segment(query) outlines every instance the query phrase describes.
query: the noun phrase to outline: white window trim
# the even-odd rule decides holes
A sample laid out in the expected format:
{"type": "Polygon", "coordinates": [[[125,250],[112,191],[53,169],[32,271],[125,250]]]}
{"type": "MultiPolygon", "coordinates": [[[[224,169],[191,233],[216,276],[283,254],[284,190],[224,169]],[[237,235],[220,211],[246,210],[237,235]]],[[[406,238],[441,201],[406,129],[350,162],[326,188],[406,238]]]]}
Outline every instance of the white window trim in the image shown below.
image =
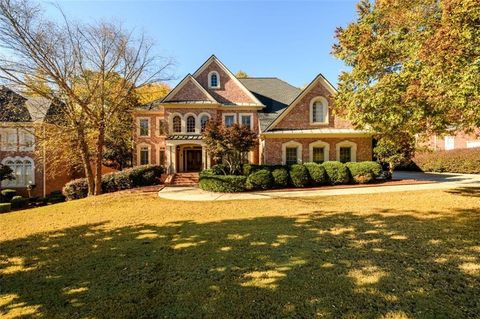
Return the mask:
{"type": "Polygon", "coordinates": [[[208,87],[212,89],[216,89],[220,88],[221,84],[220,83],[220,76],[218,72],[216,71],[210,71],[208,74],[208,87]],[[214,73],[217,77],[217,86],[211,86],[211,77],[214,73]]]}
{"type": "Polygon", "coordinates": [[[357,160],[357,144],[351,141],[345,140],[347,141],[343,141],[336,144],[336,160],[339,161],[340,161],[340,148],[343,147],[350,147],[351,149],[351,162],[356,162],[357,160]]]}
{"type": "Polygon", "coordinates": [[[324,125],[329,123],[329,110],[328,101],[325,97],[321,96],[320,96],[313,98],[310,103],[310,116],[309,114],[310,120],[310,125],[324,125]],[[323,110],[325,115],[325,121],[321,122],[314,122],[313,113],[313,107],[315,102],[318,102],[316,101],[321,101],[323,106],[323,110]]]}
{"type": "Polygon", "coordinates": [[[144,138],[152,136],[151,135],[151,121],[150,117],[137,117],[137,136],[140,137],[144,138]],[[146,135],[141,135],[140,133],[141,129],[140,124],[141,120],[147,120],[148,122],[148,134],[146,135]]]}
{"type": "Polygon", "coordinates": [[[183,117],[181,113],[175,112],[176,113],[172,113],[169,115],[168,126],[168,133],[173,135],[174,134],[183,134],[185,131],[185,122],[183,117]],[[181,121],[181,131],[179,132],[174,132],[173,125],[173,119],[175,116],[179,116],[181,121]]]}
{"type": "Polygon", "coordinates": [[[469,148],[479,148],[480,146],[480,140],[470,140],[466,142],[466,147],[469,148]]]}
{"type": "Polygon", "coordinates": [[[148,163],[143,165],[148,165],[151,164],[151,150],[152,148],[150,144],[146,143],[141,143],[137,145],[137,166],[138,166],[142,165],[141,162],[141,150],[143,147],[147,147],[148,149],[149,154],[148,159],[148,163]]]}
{"type": "Polygon", "coordinates": [[[184,114],[184,121],[183,119],[184,125],[184,130],[185,134],[189,134],[190,135],[195,134],[199,134],[200,132],[199,128],[198,127],[198,119],[196,114],[191,112],[184,114]],[[193,116],[194,118],[195,127],[194,132],[187,132],[187,119],[189,116],[193,116]]]}
{"type": "Polygon", "coordinates": [[[243,116],[247,116],[250,117],[250,128],[252,131],[254,126],[253,119],[253,113],[240,113],[239,116],[239,122],[238,120],[239,125],[242,125],[242,122],[241,121],[243,116]]]}
{"type": "Polygon", "coordinates": [[[206,112],[203,112],[199,114],[197,118],[197,126],[200,133],[201,133],[201,120],[203,116],[207,116],[209,118],[209,122],[211,120],[211,116],[210,114],[206,112]]]}
{"type": "Polygon", "coordinates": [[[297,147],[297,162],[298,164],[302,164],[302,157],[303,147],[301,143],[297,142],[296,142],[292,140],[292,141],[287,142],[282,144],[282,164],[285,165],[286,165],[286,149],[292,147],[297,147]]]}
{"type": "MultiPolygon", "coordinates": [[[[35,185],[35,161],[30,157],[26,156],[22,157],[20,156],[17,156],[13,157],[7,157],[2,160],[2,164],[5,165],[6,162],[11,161],[15,162],[15,161],[19,160],[23,161],[28,160],[32,163],[32,174],[31,179],[32,185],[35,185]]],[[[24,188],[28,186],[29,185],[11,185],[5,186],[4,182],[5,183],[9,181],[2,181],[2,187],[15,188],[24,188]]]]}
{"type": "Polygon", "coordinates": [[[330,144],[326,142],[319,140],[309,144],[309,158],[310,162],[313,162],[313,148],[318,147],[323,147],[324,149],[324,161],[329,161],[330,144]]]}
{"type": "Polygon", "coordinates": [[[237,124],[238,123],[237,120],[237,113],[223,113],[222,116],[222,122],[224,126],[225,124],[225,120],[226,116],[234,116],[234,120],[233,124],[237,124]]]}

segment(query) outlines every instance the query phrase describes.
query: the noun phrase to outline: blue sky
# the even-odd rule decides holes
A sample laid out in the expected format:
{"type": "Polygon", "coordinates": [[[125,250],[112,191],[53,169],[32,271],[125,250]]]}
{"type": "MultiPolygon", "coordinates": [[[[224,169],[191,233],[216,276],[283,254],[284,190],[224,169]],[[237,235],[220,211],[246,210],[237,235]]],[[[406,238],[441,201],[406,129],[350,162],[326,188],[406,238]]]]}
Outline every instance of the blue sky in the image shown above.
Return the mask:
{"type": "MultiPolygon", "coordinates": [[[[160,54],[174,58],[176,62],[173,72],[180,79],[188,73],[193,73],[211,54],[215,54],[234,73],[241,69],[245,71],[251,76],[276,76],[292,84],[300,87],[308,83],[319,73],[324,74],[332,83],[336,84],[338,75],[345,67],[330,54],[334,38],[334,31],[337,26],[344,26],[355,19],[355,1],[339,0],[335,1],[215,1],[211,2],[189,1],[58,1],[69,17],[86,21],[106,18],[118,20],[124,23],[126,27],[145,31],[149,37],[153,39],[160,54]]],[[[54,15],[54,10],[50,7],[46,14],[54,15]]]]}

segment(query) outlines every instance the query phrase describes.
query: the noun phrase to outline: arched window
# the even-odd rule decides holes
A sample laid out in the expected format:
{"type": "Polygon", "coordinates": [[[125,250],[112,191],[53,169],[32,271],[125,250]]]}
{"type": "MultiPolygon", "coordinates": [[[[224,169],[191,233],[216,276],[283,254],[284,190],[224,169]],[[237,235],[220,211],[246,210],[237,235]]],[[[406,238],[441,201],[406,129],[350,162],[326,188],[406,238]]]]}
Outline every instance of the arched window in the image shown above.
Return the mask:
{"type": "Polygon", "coordinates": [[[14,157],[16,158],[6,158],[1,162],[5,165],[8,166],[12,169],[15,180],[6,180],[2,182],[2,187],[24,187],[35,184],[34,177],[34,164],[32,159],[28,158],[14,157]]]}
{"type": "Polygon", "coordinates": [[[207,122],[208,124],[209,119],[210,119],[208,115],[203,115],[200,120],[201,128],[202,133],[205,129],[207,122]]]}
{"type": "Polygon", "coordinates": [[[188,116],[186,122],[186,127],[187,133],[195,133],[195,123],[196,121],[194,116],[188,116]]]}
{"type": "Polygon", "coordinates": [[[214,71],[211,71],[208,76],[208,84],[209,88],[219,88],[220,86],[220,78],[218,72],[214,71]]]}
{"type": "Polygon", "coordinates": [[[313,99],[310,106],[310,120],[311,124],[327,124],[328,122],[328,104],[327,100],[323,97],[318,97],[314,99],[313,99]]]}
{"type": "Polygon", "coordinates": [[[181,133],[181,117],[177,115],[177,116],[174,117],[172,121],[173,127],[173,132],[176,133],[181,133]]]}

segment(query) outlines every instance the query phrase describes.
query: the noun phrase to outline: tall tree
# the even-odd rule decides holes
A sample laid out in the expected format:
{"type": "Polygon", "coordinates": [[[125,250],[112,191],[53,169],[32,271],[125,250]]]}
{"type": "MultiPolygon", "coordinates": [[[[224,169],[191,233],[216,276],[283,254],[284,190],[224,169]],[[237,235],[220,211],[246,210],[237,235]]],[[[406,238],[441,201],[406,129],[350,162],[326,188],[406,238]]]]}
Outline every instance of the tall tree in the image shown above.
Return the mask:
{"type": "Polygon", "coordinates": [[[164,97],[169,93],[171,89],[169,85],[165,83],[154,83],[146,85],[136,89],[136,93],[138,98],[139,103],[143,105],[149,104],[164,97]]]}
{"type": "Polygon", "coordinates": [[[105,22],[90,24],[72,22],[64,14],[61,22],[50,20],[45,17],[39,5],[27,0],[0,0],[0,43],[5,53],[0,59],[0,79],[25,91],[30,90],[53,101],[62,101],[63,105],[64,125],[66,132],[75,133],[75,138],[88,182],[90,195],[101,194],[101,172],[106,133],[114,122],[113,120],[123,109],[125,102],[138,87],[163,80],[163,75],[170,62],[153,54],[153,46],[143,35],[125,30],[120,24],[105,22]],[[31,85],[28,79],[32,77],[36,79],[35,83],[47,83],[51,91],[39,90],[37,85],[31,85]],[[90,137],[94,142],[94,148],[89,145],[90,137]]]}
{"type": "Polygon", "coordinates": [[[367,0],[363,0],[357,5],[358,19],[344,28],[338,28],[336,32],[336,43],[333,47],[333,54],[351,68],[339,76],[339,92],[336,98],[336,111],[346,116],[359,128],[368,129],[385,136],[390,140],[399,132],[398,137],[437,133],[442,134],[451,129],[462,130],[472,130],[480,125],[480,1],[473,0],[377,0],[374,4],[367,0]]]}

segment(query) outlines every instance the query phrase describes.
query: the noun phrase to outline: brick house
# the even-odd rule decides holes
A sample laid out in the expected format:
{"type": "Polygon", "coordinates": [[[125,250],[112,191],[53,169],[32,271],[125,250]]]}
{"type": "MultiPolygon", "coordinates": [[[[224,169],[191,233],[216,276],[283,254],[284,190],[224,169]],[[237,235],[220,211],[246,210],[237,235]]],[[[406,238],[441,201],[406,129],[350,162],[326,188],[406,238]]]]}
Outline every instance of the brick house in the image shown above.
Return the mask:
{"type": "Polygon", "coordinates": [[[40,149],[36,142],[36,137],[45,129],[48,122],[53,118],[54,108],[51,102],[43,98],[37,97],[24,97],[7,88],[2,86],[0,89],[0,163],[9,166],[13,171],[15,176],[14,180],[2,182],[2,188],[11,188],[16,189],[18,193],[25,196],[29,185],[33,185],[32,196],[45,196],[54,191],[61,190],[64,184],[69,181],[73,176],[65,169],[61,174],[49,174],[49,165],[40,158],[48,155],[40,149]]]}
{"type": "Polygon", "coordinates": [[[139,108],[134,112],[135,130],[134,138],[135,146],[135,165],[154,164],[165,165],[169,174],[180,172],[199,171],[212,165],[211,159],[202,140],[201,131],[207,121],[215,117],[220,118],[226,126],[236,123],[248,126],[259,135],[259,146],[248,154],[249,162],[257,164],[289,164],[313,161],[320,162],[329,160],[350,161],[363,161],[372,159],[372,137],[368,133],[354,129],[350,123],[333,115],[330,109],[336,89],[320,74],[306,87],[302,90],[274,77],[237,79],[222,62],[212,56],[192,74],[188,74],[165,98],[144,108],[139,108]]]}

